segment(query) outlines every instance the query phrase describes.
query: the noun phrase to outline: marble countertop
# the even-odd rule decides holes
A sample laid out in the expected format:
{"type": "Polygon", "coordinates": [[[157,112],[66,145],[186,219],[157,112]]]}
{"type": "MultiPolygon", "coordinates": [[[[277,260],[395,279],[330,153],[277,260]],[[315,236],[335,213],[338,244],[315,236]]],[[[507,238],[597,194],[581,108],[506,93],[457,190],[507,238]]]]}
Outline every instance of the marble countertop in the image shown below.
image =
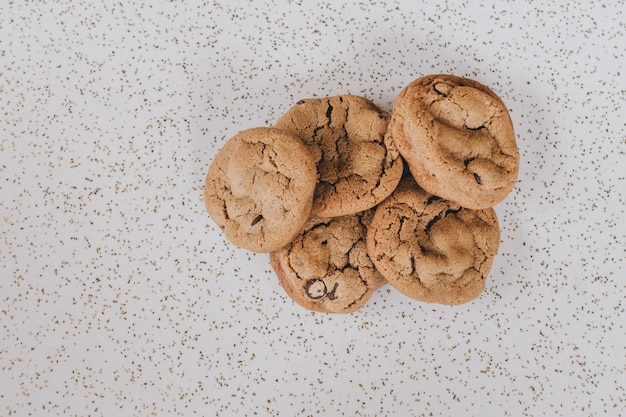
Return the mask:
{"type": "Polygon", "coordinates": [[[474,416],[617,416],[626,406],[626,221],[626,25],[626,8],[621,0],[598,3],[538,1],[451,1],[420,4],[410,1],[131,1],[125,2],[1,1],[0,16],[0,416],[176,416],[409,415],[474,416]],[[350,93],[367,97],[388,111],[400,90],[414,78],[433,73],[450,73],[475,79],[491,87],[508,106],[515,126],[521,158],[518,184],[506,200],[495,207],[501,223],[501,245],[483,294],[472,303],[454,307],[418,303],[386,285],[359,311],[348,316],[307,312],[287,297],[273,274],[267,256],[233,248],[205,212],[202,197],[204,175],[217,150],[240,129],[270,125],[298,99],[350,93]]]}

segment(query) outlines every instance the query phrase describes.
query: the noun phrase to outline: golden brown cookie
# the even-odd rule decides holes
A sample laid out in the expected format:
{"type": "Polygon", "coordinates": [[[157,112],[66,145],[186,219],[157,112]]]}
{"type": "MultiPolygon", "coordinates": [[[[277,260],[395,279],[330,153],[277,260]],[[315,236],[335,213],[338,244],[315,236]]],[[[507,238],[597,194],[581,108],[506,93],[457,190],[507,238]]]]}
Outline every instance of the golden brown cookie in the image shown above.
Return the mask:
{"type": "Polygon", "coordinates": [[[319,182],[316,189],[312,212],[316,217],[335,217],[360,212],[373,207],[389,195],[396,188],[402,173],[402,163],[394,144],[385,137],[390,116],[366,98],[352,95],[342,95],[333,97],[301,100],[293,106],[277,121],[276,126],[300,137],[313,155],[319,174],[319,182]]]}
{"type": "Polygon", "coordinates": [[[313,217],[307,224],[303,232],[288,246],[270,254],[270,262],[287,294],[300,305],[312,311],[335,313],[349,313],[355,311],[365,305],[372,293],[387,282],[376,270],[367,253],[365,240],[368,226],[373,216],[373,209],[368,211],[340,217],[322,219],[313,217]]]}
{"type": "Polygon", "coordinates": [[[482,290],[499,246],[500,232],[496,215],[493,209],[474,210],[465,208],[430,194],[419,188],[411,178],[405,178],[392,195],[378,206],[367,234],[367,250],[374,264],[380,272],[394,287],[407,296],[420,301],[454,305],[468,302],[478,297],[482,290]]]}
{"type": "Polygon", "coordinates": [[[242,131],[229,140],[218,153],[209,168],[205,182],[204,197],[206,208],[210,216],[224,232],[226,239],[237,246],[255,252],[269,252],[277,250],[285,246],[299,233],[310,216],[317,175],[315,165],[311,155],[305,146],[293,135],[275,128],[260,127],[242,131]]]}
{"type": "Polygon", "coordinates": [[[519,153],[512,123],[507,108],[493,91],[476,81],[451,75],[431,75],[417,79],[404,88],[394,101],[393,110],[390,126],[397,148],[408,164],[411,172],[418,184],[430,193],[455,202],[463,207],[477,209],[492,207],[507,196],[516,183],[519,166],[519,153]]]}

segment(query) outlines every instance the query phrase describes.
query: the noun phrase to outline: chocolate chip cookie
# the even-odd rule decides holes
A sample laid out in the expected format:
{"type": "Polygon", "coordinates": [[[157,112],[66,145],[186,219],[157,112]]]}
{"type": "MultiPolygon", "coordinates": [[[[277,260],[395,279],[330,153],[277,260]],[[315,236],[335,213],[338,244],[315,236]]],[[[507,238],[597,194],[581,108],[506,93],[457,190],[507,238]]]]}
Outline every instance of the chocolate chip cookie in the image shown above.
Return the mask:
{"type": "Polygon", "coordinates": [[[516,183],[519,167],[519,154],[512,122],[505,105],[492,90],[476,81],[451,75],[431,75],[417,79],[404,88],[395,99],[390,126],[397,148],[408,164],[411,172],[418,184],[428,192],[454,202],[463,207],[477,209],[492,207],[507,196],[516,183]]]}
{"type": "Polygon", "coordinates": [[[229,140],[218,153],[210,166],[205,180],[204,197],[207,212],[219,227],[223,229],[226,239],[237,246],[255,252],[272,252],[285,246],[299,233],[310,216],[314,192],[317,181],[316,167],[311,154],[298,138],[291,134],[275,128],[259,127],[240,132],[229,140]]]}
{"type": "Polygon", "coordinates": [[[270,262],[287,294],[300,305],[312,311],[335,313],[349,313],[357,310],[366,304],[372,293],[386,283],[384,279],[374,266],[367,253],[365,240],[368,226],[373,216],[373,209],[360,213],[332,218],[312,218],[305,227],[303,232],[295,238],[291,244],[280,250],[270,254],[270,262]]]}
{"type": "Polygon", "coordinates": [[[407,296],[420,301],[452,305],[466,303],[478,297],[484,288],[486,280],[499,246],[500,232],[496,214],[492,208],[477,210],[467,209],[426,192],[417,186],[412,178],[405,178],[392,195],[378,206],[367,234],[367,250],[375,266],[391,285],[407,296]]]}
{"type": "Polygon", "coordinates": [[[319,182],[316,188],[312,212],[315,217],[335,217],[360,212],[373,207],[389,195],[396,188],[402,173],[402,162],[394,143],[385,136],[388,127],[389,115],[368,99],[353,95],[341,95],[325,98],[300,100],[278,119],[275,127],[288,131],[300,137],[313,155],[319,174],[319,182]]]}

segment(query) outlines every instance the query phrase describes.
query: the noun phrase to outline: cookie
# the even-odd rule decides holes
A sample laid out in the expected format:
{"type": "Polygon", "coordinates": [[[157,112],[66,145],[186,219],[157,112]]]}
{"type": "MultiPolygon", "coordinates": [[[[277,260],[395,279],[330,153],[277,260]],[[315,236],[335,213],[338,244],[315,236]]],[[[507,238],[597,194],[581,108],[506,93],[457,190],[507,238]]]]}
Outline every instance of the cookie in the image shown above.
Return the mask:
{"type": "Polygon", "coordinates": [[[310,216],[314,192],[317,181],[317,172],[311,154],[295,135],[274,128],[260,127],[243,131],[231,138],[220,150],[211,164],[205,179],[204,198],[206,209],[210,216],[223,231],[227,240],[239,247],[255,252],[272,252],[285,246],[299,233],[310,216]]]}
{"type": "Polygon", "coordinates": [[[367,249],[373,263],[390,284],[404,294],[419,301],[453,305],[469,302],[479,296],[483,289],[499,246],[500,232],[497,218],[493,208],[478,210],[467,209],[431,194],[419,188],[411,178],[402,180],[396,191],[378,206],[367,234],[367,249]]]}
{"type": "Polygon", "coordinates": [[[385,136],[388,127],[389,115],[368,99],[353,95],[343,95],[326,98],[300,100],[276,121],[275,127],[288,131],[300,137],[314,157],[319,175],[319,182],[316,188],[312,212],[315,217],[336,217],[361,212],[373,207],[389,195],[396,188],[402,173],[402,162],[395,145],[385,136]]]}
{"type": "Polygon", "coordinates": [[[368,226],[373,216],[373,209],[361,213],[332,218],[312,218],[305,227],[303,232],[288,246],[270,254],[270,262],[284,290],[298,304],[311,311],[334,313],[351,313],[365,305],[373,292],[387,283],[375,268],[367,253],[365,240],[368,226]]]}
{"type": "Polygon", "coordinates": [[[492,207],[506,197],[515,185],[519,168],[519,154],[512,122],[505,105],[491,89],[475,81],[451,75],[431,75],[417,79],[404,88],[394,101],[390,127],[398,150],[409,166],[411,172],[418,184],[428,192],[454,202],[463,207],[477,209],[492,207]]]}

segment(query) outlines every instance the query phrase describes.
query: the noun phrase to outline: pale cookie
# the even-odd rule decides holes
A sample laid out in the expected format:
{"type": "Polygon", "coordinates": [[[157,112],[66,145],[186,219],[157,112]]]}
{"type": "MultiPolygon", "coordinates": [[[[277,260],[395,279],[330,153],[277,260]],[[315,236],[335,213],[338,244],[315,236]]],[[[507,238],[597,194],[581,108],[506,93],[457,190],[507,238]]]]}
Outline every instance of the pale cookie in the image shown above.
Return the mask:
{"type": "Polygon", "coordinates": [[[512,123],[507,108],[491,89],[475,81],[450,75],[432,75],[417,79],[404,88],[394,101],[393,110],[390,126],[397,148],[406,161],[414,178],[421,187],[433,194],[457,203],[463,207],[478,209],[492,207],[506,197],[512,189],[517,179],[519,167],[519,153],[512,123]]]}
{"type": "Polygon", "coordinates": [[[496,214],[492,208],[480,210],[467,209],[428,193],[418,187],[412,179],[408,178],[403,180],[391,196],[378,206],[367,234],[367,244],[368,252],[375,266],[391,285],[407,296],[420,301],[452,305],[466,303],[478,297],[482,291],[499,246],[500,232],[496,214]]]}
{"type": "Polygon", "coordinates": [[[325,98],[301,100],[293,106],[277,121],[276,126],[299,136],[313,155],[319,174],[319,182],[316,189],[312,212],[316,217],[335,217],[360,212],[373,207],[389,195],[396,188],[402,173],[402,162],[393,142],[386,137],[389,115],[366,98],[352,95],[344,95],[325,98]]]}
{"type": "Polygon", "coordinates": [[[288,246],[270,254],[270,262],[287,294],[296,302],[308,310],[332,313],[349,313],[357,310],[365,304],[375,290],[387,283],[374,266],[367,253],[365,240],[368,226],[373,216],[373,209],[362,213],[326,219],[314,218],[307,223],[303,232],[288,246]]]}
{"type": "Polygon", "coordinates": [[[227,240],[239,247],[255,252],[269,252],[277,250],[285,246],[299,233],[310,216],[317,173],[311,154],[298,138],[286,132],[273,128],[260,127],[243,131],[231,138],[218,153],[209,168],[205,182],[204,197],[206,208],[210,216],[223,231],[227,240]]]}

